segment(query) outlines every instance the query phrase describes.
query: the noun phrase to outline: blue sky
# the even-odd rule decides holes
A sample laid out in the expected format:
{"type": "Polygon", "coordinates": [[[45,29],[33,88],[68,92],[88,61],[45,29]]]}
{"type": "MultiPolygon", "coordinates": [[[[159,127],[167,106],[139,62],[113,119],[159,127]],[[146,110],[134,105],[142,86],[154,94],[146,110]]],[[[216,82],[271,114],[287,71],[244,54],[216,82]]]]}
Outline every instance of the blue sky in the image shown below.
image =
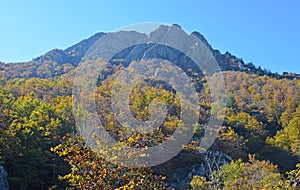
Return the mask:
{"type": "Polygon", "coordinates": [[[256,65],[277,72],[287,71],[300,73],[300,1],[296,0],[254,0],[236,1],[230,0],[226,1],[208,0],[204,1],[200,0],[128,0],[124,1],[110,0],[103,1],[97,0],[84,1],[68,0],[54,0],[48,1],[30,0],[26,1],[6,0],[0,0],[0,61],[7,62],[28,61],[54,48],[65,48],[100,31],[112,31],[123,26],[136,23],[146,22],[177,23],[190,32],[196,30],[203,34],[212,46],[222,52],[228,51],[247,62],[252,62],[256,65]]]}

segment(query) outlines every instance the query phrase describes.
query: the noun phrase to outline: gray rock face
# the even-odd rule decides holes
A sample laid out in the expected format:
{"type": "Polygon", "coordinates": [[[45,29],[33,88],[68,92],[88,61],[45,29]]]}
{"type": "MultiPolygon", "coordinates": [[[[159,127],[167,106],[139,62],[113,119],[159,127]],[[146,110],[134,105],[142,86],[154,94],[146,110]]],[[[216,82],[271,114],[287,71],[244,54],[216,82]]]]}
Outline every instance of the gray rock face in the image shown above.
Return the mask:
{"type": "Polygon", "coordinates": [[[0,190],[9,190],[8,182],[7,181],[7,174],[3,167],[4,166],[0,166],[0,190]]]}
{"type": "Polygon", "coordinates": [[[214,171],[219,170],[221,166],[229,164],[232,159],[231,157],[218,151],[207,151],[203,153],[199,153],[198,156],[202,158],[202,163],[196,164],[198,165],[193,165],[187,168],[181,168],[179,167],[177,171],[175,171],[171,177],[167,182],[167,187],[171,188],[180,189],[186,189],[190,188],[190,183],[194,175],[201,176],[203,176],[208,178],[214,171]]]}

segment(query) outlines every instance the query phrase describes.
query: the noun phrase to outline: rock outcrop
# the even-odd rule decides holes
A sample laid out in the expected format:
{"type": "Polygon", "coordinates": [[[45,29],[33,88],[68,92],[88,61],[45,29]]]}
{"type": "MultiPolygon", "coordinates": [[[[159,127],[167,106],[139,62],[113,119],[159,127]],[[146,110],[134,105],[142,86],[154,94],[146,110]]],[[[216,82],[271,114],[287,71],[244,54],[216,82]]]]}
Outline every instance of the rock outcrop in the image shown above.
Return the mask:
{"type": "MultiPolygon", "coordinates": [[[[187,163],[181,164],[184,165],[188,165],[188,167],[181,167],[177,168],[169,179],[167,177],[167,187],[171,188],[180,189],[185,189],[190,187],[190,182],[195,175],[199,176],[203,176],[208,178],[214,171],[219,171],[221,166],[229,164],[232,159],[231,157],[218,151],[205,151],[207,152],[197,154],[198,157],[201,158],[202,162],[195,164],[190,165],[187,163]]],[[[184,161],[188,162],[188,159],[184,161]]]]}
{"type": "Polygon", "coordinates": [[[7,180],[7,174],[3,166],[0,165],[0,190],[8,190],[9,188],[7,180]]]}

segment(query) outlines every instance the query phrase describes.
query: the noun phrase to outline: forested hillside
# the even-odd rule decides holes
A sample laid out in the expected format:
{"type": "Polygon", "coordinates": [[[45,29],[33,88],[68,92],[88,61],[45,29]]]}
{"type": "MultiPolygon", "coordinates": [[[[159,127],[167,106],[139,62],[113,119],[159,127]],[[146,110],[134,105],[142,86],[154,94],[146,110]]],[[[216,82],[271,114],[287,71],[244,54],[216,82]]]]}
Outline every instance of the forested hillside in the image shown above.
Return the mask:
{"type": "MultiPolygon", "coordinates": [[[[169,189],[300,189],[300,81],[296,75],[283,76],[257,67],[250,63],[246,64],[241,60],[228,53],[222,54],[216,50],[211,50],[224,71],[213,75],[224,75],[227,93],[225,119],[217,139],[207,152],[202,153],[199,145],[205,129],[205,124],[212,112],[224,113],[210,103],[210,92],[207,81],[201,72],[193,69],[187,70],[197,89],[200,99],[199,120],[192,139],[177,156],[158,166],[137,169],[124,167],[106,160],[104,156],[96,153],[86,146],[83,138],[76,133],[76,124],[73,113],[73,108],[72,96],[73,74],[87,48],[104,34],[100,33],[91,38],[65,50],[55,50],[28,63],[0,64],[1,79],[0,88],[0,165],[3,165],[8,174],[8,180],[10,189],[169,189]]],[[[173,89],[168,85],[154,79],[140,82],[130,93],[130,108],[135,118],[142,120],[150,119],[149,106],[155,98],[169,105],[166,120],[157,130],[146,134],[125,130],[115,117],[111,109],[110,101],[113,82],[119,71],[127,66],[117,63],[111,62],[99,77],[99,81],[95,90],[98,116],[102,119],[104,127],[113,137],[127,146],[146,148],[157,144],[169,137],[180,124],[180,104],[173,89]]],[[[214,81],[214,76],[209,76],[216,87],[220,81],[214,81]]],[[[195,33],[202,40],[206,40],[199,33],[195,33]]]]}

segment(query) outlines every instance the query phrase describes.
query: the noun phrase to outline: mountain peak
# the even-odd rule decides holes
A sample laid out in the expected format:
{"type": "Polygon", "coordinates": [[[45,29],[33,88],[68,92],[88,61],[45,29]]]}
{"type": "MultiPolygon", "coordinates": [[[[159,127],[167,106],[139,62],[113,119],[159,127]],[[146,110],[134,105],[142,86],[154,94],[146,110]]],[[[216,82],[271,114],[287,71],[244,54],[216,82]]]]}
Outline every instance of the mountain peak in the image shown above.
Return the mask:
{"type": "MultiPolygon", "coordinates": [[[[52,77],[59,76],[71,70],[77,66],[81,61],[84,56],[93,45],[101,38],[108,34],[101,32],[99,32],[88,38],[83,40],[76,44],[69,47],[64,50],[58,49],[54,49],[41,56],[38,57],[29,62],[8,64],[0,63],[0,71],[2,72],[3,76],[9,79],[18,77],[25,78],[33,77],[47,78],[52,77]],[[42,70],[44,70],[48,68],[47,75],[43,74],[42,70]]],[[[300,78],[300,75],[280,75],[277,73],[272,73],[264,68],[264,70],[259,67],[254,66],[252,63],[244,63],[242,59],[238,58],[227,51],[223,54],[218,50],[213,49],[206,39],[201,33],[195,31],[190,34],[195,36],[201,40],[208,48],[212,53],[215,58],[219,64],[221,70],[226,71],[239,71],[251,73],[261,75],[269,75],[278,78],[287,78],[291,79],[295,76],[297,76],[293,78],[300,78]]],[[[163,25],[159,26],[156,30],[150,33],[150,37],[152,35],[164,36],[167,32],[172,32],[172,35],[177,36],[178,39],[182,33],[174,28],[182,27],[177,24],[170,25],[172,26],[163,25]]],[[[139,52],[143,51],[144,46],[138,46],[140,47],[135,47],[134,51],[139,52]],[[142,48],[138,50],[137,48],[142,48]]],[[[176,55],[171,55],[169,56],[176,57],[176,55]]],[[[128,55],[124,55],[125,57],[128,55]]]]}
{"type": "Polygon", "coordinates": [[[193,35],[200,39],[211,51],[211,52],[215,51],[213,49],[204,36],[200,33],[196,31],[194,31],[190,34],[193,35]]]}

